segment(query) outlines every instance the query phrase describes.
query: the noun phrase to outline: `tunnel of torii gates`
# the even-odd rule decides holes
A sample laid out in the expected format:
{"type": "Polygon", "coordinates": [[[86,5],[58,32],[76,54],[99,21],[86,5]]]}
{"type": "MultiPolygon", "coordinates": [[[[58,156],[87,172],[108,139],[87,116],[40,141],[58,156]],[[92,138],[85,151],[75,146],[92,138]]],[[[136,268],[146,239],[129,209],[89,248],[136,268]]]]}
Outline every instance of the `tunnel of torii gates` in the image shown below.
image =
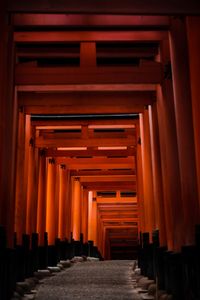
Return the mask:
{"type": "Polygon", "coordinates": [[[20,245],[24,234],[31,236],[37,232],[40,246],[44,245],[44,233],[48,233],[48,245],[54,245],[55,239],[93,242],[105,259],[134,256],[141,233],[149,233],[149,239],[152,240],[152,232],[159,232],[160,246],[167,246],[169,251],[179,252],[182,246],[195,244],[195,226],[199,224],[200,166],[200,117],[199,94],[200,46],[200,18],[196,16],[169,17],[159,12],[154,15],[132,15],[125,12],[123,16],[119,12],[106,14],[97,10],[97,14],[87,14],[81,11],[75,14],[72,7],[68,14],[42,9],[34,10],[29,2],[26,7],[11,5],[6,14],[1,8],[0,29],[0,157],[1,161],[0,192],[0,223],[6,230],[7,246],[12,248],[15,244],[20,245]]]}

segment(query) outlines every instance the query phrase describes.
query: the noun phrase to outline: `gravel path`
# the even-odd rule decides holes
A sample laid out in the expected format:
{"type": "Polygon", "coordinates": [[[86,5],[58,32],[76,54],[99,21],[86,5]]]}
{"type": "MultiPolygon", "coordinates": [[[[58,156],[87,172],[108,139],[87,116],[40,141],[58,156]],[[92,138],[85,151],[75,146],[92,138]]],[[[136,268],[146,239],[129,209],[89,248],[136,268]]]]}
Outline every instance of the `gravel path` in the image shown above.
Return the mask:
{"type": "Polygon", "coordinates": [[[50,278],[44,280],[44,283],[39,288],[36,296],[36,300],[62,300],[66,299],[73,300],[79,299],[86,300],[90,299],[99,300],[126,300],[137,299],[134,294],[131,281],[131,277],[133,262],[131,261],[103,261],[99,262],[89,262],[77,263],[70,268],[50,278]]]}

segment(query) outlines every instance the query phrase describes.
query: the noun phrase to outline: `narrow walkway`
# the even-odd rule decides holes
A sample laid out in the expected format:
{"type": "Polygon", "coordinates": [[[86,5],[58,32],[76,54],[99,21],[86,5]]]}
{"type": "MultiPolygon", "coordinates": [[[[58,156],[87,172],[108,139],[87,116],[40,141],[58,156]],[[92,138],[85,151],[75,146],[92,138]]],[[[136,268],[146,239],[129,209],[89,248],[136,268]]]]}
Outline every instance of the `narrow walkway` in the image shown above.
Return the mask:
{"type": "Polygon", "coordinates": [[[61,300],[66,299],[73,300],[80,299],[85,300],[92,299],[96,300],[97,299],[115,300],[119,299],[124,300],[138,299],[133,294],[133,287],[131,280],[133,261],[104,261],[100,262],[88,262],[78,263],[53,277],[45,279],[44,283],[40,286],[35,300],[61,300]]]}

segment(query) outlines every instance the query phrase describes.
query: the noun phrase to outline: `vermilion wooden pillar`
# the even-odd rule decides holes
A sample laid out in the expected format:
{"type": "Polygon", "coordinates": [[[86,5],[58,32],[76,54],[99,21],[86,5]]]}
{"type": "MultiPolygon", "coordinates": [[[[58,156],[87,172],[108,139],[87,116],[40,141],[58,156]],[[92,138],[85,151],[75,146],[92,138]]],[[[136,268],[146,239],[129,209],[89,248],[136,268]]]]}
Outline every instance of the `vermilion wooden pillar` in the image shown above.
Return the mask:
{"type": "Polygon", "coordinates": [[[39,167],[38,186],[38,195],[37,214],[37,231],[39,235],[39,245],[42,246],[44,245],[44,235],[46,228],[46,160],[45,151],[44,149],[40,149],[39,154],[39,167]]]}
{"type": "Polygon", "coordinates": [[[58,228],[58,237],[62,240],[64,240],[66,237],[67,216],[67,209],[68,211],[67,202],[67,188],[68,188],[67,184],[68,170],[67,170],[65,165],[60,165],[59,168],[59,173],[60,177],[59,184],[59,205],[58,228]]]}
{"type": "Polygon", "coordinates": [[[167,244],[169,250],[180,251],[183,241],[184,230],[183,225],[183,216],[181,200],[180,178],[178,154],[177,141],[174,107],[173,92],[169,60],[169,46],[168,41],[163,41],[160,48],[161,56],[161,60],[165,66],[166,71],[165,78],[163,81],[162,86],[158,86],[157,91],[157,106],[158,118],[159,132],[161,156],[162,177],[165,217],[166,226],[167,244]]]}
{"type": "Polygon", "coordinates": [[[24,185],[25,165],[24,161],[25,155],[25,115],[22,109],[20,112],[19,110],[18,123],[18,131],[17,152],[17,158],[16,177],[16,181],[15,202],[15,231],[17,235],[17,244],[21,244],[22,242],[22,235],[25,234],[26,230],[26,194],[24,194],[24,185]]]}
{"type": "Polygon", "coordinates": [[[73,210],[72,208],[73,216],[73,223],[72,227],[73,231],[73,236],[74,240],[78,241],[80,240],[81,226],[81,188],[80,181],[78,177],[76,177],[73,182],[73,199],[72,197],[73,205],[72,203],[73,210]]]}
{"type": "Polygon", "coordinates": [[[162,180],[161,161],[160,152],[160,148],[158,128],[157,112],[156,103],[152,104],[154,105],[148,107],[149,112],[150,130],[151,150],[152,164],[153,186],[153,191],[155,207],[155,225],[156,229],[159,229],[159,235],[160,245],[165,247],[167,243],[166,238],[165,213],[164,215],[163,191],[162,180]]]}
{"type": "Polygon", "coordinates": [[[92,67],[96,66],[96,43],[94,42],[81,42],[80,45],[80,66],[83,67],[92,67]]]}
{"type": "Polygon", "coordinates": [[[142,165],[141,144],[140,129],[138,125],[136,128],[137,132],[137,144],[136,163],[137,181],[137,198],[138,204],[139,222],[139,231],[144,232],[145,232],[145,223],[144,204],[144,197],[143,192],[144,194],[143,188],[143,184],[142,165]]]}
{"type": "Polygon", "coordinates": [[[84,188],[82,188],[82,223],[81,228],[82,228],[81,232],[83,233],[83,238],[84,242],[87,242],[88,240],[88,190],[84,188]]]}
{"type": "Polygon", "coordinates": [[[56,169],[55,186],[55,210],[54,214],[55,226],[55,237],[58,238],[59,234],[59,201],[60,185],[60,176],[59,171],[60,167],[59,164],[56,164],[56,169]]]}
{"type": "Polygon", "coordinates": [[[56,232],[56,226],[55,222],[56,216],[55,218],[56,210],[56,202],[55,195],[56,189],[55,191],[56,173],[56,165],[55,161],[52,157],[48,162],[47,169],[47,182],[46,201],[46,230],[48,234],[48,243],[49,245],[53,245],[55,244],[56,232]]]}
{"type": "Polygon", "coordinates": [[[194,130],[195,144],[196,165],[197,173],[198,192],[199,206],[200,204],[200,137],[200,122],[199,118],[200,114],[199,88],[199,81],[200,59],[200,29],[199,31],[200,25],[200,16],[196,17],[187,17],[187,35],[189,54],[190,79],[192,105],[193,121],[194,130]]]}
{"type": "Polygon", "coordinates": [[[92,223],[92,206],[93,192],[91,191],[89,191],[88,196],[88,240],[92,240],[93,236],[92,231],[93,230],[92,223]]]}
{"type": "Polygon", "coordinates": [[[97,246],[97,204],[96,197],[94,197],[92,203],[92,211],[93,227],[93,237],[94,245],[97,246]]]}
{"type": "Polygon", "coordinates": [[[174,96],[175,115],[177,131],[178,150],[181,182],[181,195],[184,217],[184,225],[185,245],[194,244],[195,224],[199,223],[199,210],[197,182],[197,177],[195,159],[194,136],[192,114],[192,112],[190,82],[188,58],[187,42],[185,20],[184,18],[171,18],[170,37],[170,47],[172,67],[172,72],[174,96]]]}
{"type": "Polygon", "coordinates": [[[27,193],[27,201],[26,222],[26,233],[31,235],[31,234],[36,232],[37,222],[37,191],[38,183],[37,185],[36,162],[36,153],[34,145],[33,131],[32,136],[29,141],[29,151],[28,172],[27,193]]]}
{"type": "Polygon", "coordinates": [[[67,201],[66,208],[67,206],[66,223],[66,238],[69,239],[71,238],[71,228],[72,212],[71,214],[72,210],[71,211],[72,203],[71,192],[70,185],[71,179],[70,174],[70,170],[68,170],[67,179],[67,201]]]}
{"type": "Polygon", "coordinates": [[[0,224],[6,228],[8,247],[13,247],[14,220],[15,212],[15,174],[16,152],[17,126],[17,109],[16,96],[14,92],[13,76],[14,66],[14,49],[12,28],[9,24],[4,5],[5,1],[1,1],[0,8],[0,84],[0,160],[1,164],[0,171],[0,224]]]}
{"type": "Polygon", "coordinates": [[[140,114],[140,120],[141,142],[142,163],[143,185],[144,204],[145,224],[145,231],[150,233],[150,236],[155,227],[155,214],[154,199],[153,190],[152,171],[151,152],[150,137],[149,120],[148,109],[145,109],[143,114],[140,114]]]}

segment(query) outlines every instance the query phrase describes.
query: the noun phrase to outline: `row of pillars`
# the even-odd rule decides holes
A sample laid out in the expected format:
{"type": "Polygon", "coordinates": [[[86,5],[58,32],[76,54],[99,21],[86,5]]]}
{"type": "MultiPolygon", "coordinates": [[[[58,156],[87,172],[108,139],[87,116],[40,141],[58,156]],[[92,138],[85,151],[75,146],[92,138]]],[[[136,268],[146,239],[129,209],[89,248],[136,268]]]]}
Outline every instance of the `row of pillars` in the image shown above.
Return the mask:
{"type": "MultiPolygon", "coordinates": [[[[166,76],[161,85],[157,86],[157,100],[153,106],[146,108],[140,117],[141,145],[138,145],[138,193],[141,210],[141,231],[148,232],[158,228],[160,232],[162,244],[167,244],[168,248],[179,252],[181,245],[193,244],[194,240],[194,225],[199,223],[200,167],[200,123],[198,118],[200,114],[199,97],[199,79],[198,74],[200,67],[200,34],[198,29],[200,24],[200,17],[188,17],[184,18],[172,18],[169,33],[169,39],[161,42],[160,51],[158,59],[167,67],[171,61],[172,75],[170,79],[170,68],[166,68],[166,76]]],[[[32,216],[36,202],[29,200],[37,191],[31,190],[30,181],[34,182],[36,177],[28,177],[29,167],[25,156],[33,154],[27,152],[29,147],[25,147],[24,156],[16,158],[16,147],[20,148],[19,133],[17,138],[18,113],[13,80],[14,62],[13,35],[12,28],[8,23],[4,7],[1,8],[0,29],[1,42],[0,47],[0,158],[1,163],[0,174],[0,224],[6,228],[9,248],[13,246],[13,235],[16,225],[13,220],[20,222],[19,209],[23,212],[20,228],[25,228],[29,231],[37,228],[38,224],[32,216]],[[22,200],[22,206],[18,207],[15,200],[17,192],[27,196],[27,207],[22,200]],[[16,168],[24,158],[25,159],[21,180],[15,178],[16,168]],[[28,178],[27,185],[20,186],[20,181],[24,182],[24,175],[28,178]],[[28,213],[29,217],[23,218],[28,213]],[[14,182],[18,182],[16,188],[14,182]]],[[[28,139],[23,143],[30,143],[28,139]]],[[[22,124],[29,121],[25,119],[22,124]]],[[[25,139],[25,134],[20,138],[25,139]]],[[[48,222],[44,221],[46,227],[48,222]]],[[[29,160],[30,165],[33,160],[29,160]]],[[[36,169],[40,167],[36,164],[36,169]]],[[[48,207],[46,211],[48,217],[48,207]]]]}
{"type": "Polygon", "coordinates": [[[45,154],[45,150],[35,148],[33,140],[27,132],[31,128],[30,123],[30,116],[24,116],[23,112],[20,112],[18,139],[19,150],[18,148],[17,163],[18,169],[16,180],[16,193],[15,216],[15,231],[17,234],[17,243],[21,245],[23,233],[30,234],[39,233],[39,245],[44,245],[44,232],[48,232],[48,245],[54,245],[55,239],[68,240],[72,238],[76,241],[80,241],[80,236],[83,236],[84,242],[92,240],[96,243],[96,232],[94,228],[96,228],[96,213],[95,206],[91,204],[91,197],[92,193],[83,188],[78,177],[71,177],[69,171],[64,164],[57,164],[55,158],[47,158],[45,154]]]}
{"type": "Polygon", "coordinates": [[[200,38],[198,29],[200,25],[200,19],[197,17],[189,17],[185,18],[172,18],[169,34],[169,39],[161,42],[160,48],[160,52],[157,59],[163,63],[166,67],[164,80],[157,88],[157,99],[153,105],[145,107],[144,111],[140,116],[140,122],[138,132],[140,131],[140,138],[138,144],[137,158],[138,198],[140,210],[140,224],[141,232],[151,233],[155,230],[159,229],[160,239],[160,246],[166,246],[171,251],[179,252],[184,245],[191,245],[195,243],[195,225],[199,224],[200,208],[200,145],[199,141],[200,131],[199,112],[200,114],[199,97],[199,79],[198,72],[200,65],[200,59],[198,53],[200,50],[200,38]]]}

